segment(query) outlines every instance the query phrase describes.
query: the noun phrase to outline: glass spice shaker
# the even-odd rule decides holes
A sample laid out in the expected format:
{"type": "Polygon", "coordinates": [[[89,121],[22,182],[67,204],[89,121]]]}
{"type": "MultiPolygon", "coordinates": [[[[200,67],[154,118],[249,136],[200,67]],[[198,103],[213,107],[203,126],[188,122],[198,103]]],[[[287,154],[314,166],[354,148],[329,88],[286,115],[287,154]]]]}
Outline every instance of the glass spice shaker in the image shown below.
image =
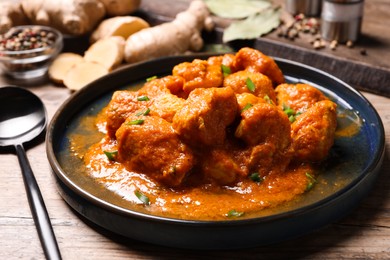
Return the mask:
{"type": "Polygon", "coordinates": [[[364,0],[324,0],[322,8],[321,19],[321,36],[325,39],[330,41],[335,40],[341,43],[349,41],[355,42],[358,38],[360,34],[361,27],[363,14],[364,0]]]}

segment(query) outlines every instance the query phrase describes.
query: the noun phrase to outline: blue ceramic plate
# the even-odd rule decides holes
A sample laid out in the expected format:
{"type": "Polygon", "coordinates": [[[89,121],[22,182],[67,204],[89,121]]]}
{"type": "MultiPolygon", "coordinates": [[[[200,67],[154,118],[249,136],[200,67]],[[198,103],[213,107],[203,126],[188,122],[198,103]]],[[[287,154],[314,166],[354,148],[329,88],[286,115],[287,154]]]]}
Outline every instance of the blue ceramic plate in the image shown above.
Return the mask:
{"type": "Polygon", "coordinates": [[[47,131],[47,155],[58,185],[59,191],[65,201],[81,215],[100,226],[115,233],[138,240],[174,247],[197,249],[228,249],[259,246],[282,241],[306,234],[340,219],[353,210],[372,187],[381,166],[384,155],[384,129],[380,118],[371,104],[359,93],[350,86],[329,74],[302,64],[287,60],[274,58],[286,76],[286,81],[309,83],[319,88],[331,99],[338,104],[338,117],[339,129],[354,123],[359,125],[355,134],[348,137],[338,136],[328,159],[323,166],[316,187],[297,200],[271,212],[264,211],[253,217],[222,221],[201,221],[185,220],[151,215],[134,207],[96,182],[83,171],[81,161],[70,154],[68,135],[77,130],[82,117],[96,114],[108,103],[112,94],[116,90],[131,87],[151,76],[168,75],[176,64],[196,58],[206,59],[210,54],[169,57],[128,66],[94,82],[73,95],[63,104],[54,116],[47,131]]]}

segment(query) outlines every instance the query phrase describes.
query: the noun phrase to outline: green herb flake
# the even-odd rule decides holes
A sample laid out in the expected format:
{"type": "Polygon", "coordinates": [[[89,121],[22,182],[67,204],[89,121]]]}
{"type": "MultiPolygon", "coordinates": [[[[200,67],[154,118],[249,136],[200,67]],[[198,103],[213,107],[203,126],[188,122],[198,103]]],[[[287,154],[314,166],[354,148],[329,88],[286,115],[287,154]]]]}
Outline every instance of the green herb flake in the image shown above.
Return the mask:
{"type": "Polygon", "coordinates": [[[273,102],[269,96],[267,95],[265,95],[263,99],[268,103],[272,105],[273,103],[273,102]]]}
{"type": "Polygon", "coordinates": [[[262,179],[260,175],[258,174],[260,173],[255,172],[253,173],[249,176],[252,181],[257,182],[262,182],[262,179]]]}
{"type": "Polygon", "coordinates": [[[229,67],[225,65],[221,64],[221,68],[224,76],[225,77],[231,74],[231,70],[230,67],[229,67]]]}
{"type": "Polygon", "coordinates": [[[244,215],[244,212],[239,212],[234,209],[232,210],[231,210],[225,215],[230,218],[236,217],[240,217],[244,215]]]}
{"type": "Polygon", "coordinates": [[[306,189],[306,191],[308,191],[312,189],[315,183],[317,183],[317,181],[310,173],[306,172],[305,174],[308,179],[308,183],[306,189]]]}
{"type": "Polygon", "coordinates": [[[107,156],[108,160],[113,161],[115,161],[115,159],[118,153],[118,151],[111,151],[113,152],[107,151],[103,151],[106,156],[107,156]]]}
{"type": "Polygon", "coordinates": [[[148,108],[144,110],[137,113],[136,112],[136,116],[143,116],[141,115],[145,116],[149,114],[150,112],[150,108],[148,108]]]}
{"type": "Polygon", "coordinates": [[[246,80],[246,85],[249,91],[254,92],[256,87],[255,86],[255,85],[252,80],[248,77],[246,80]]]}
{"type": "Polygon", "coordinates": [[[241,111],[242,112],[246,111],[247,110],[253,106],[251,103],[247,103],[241,111]]]}
{"type": "Polygon", "coordinates": [[[145,205],[150,205],[150,201],[148,197],[145,194],[138,190],[137,189],[134,193],[139,200],[145,205]]]}
{"type": "Polygon", "coordinates": [[[299,115],[295,110],[284,104],[283,105],[283,111],[288,117],[290,122],[292,123],[296,120],[296,116],[299,115]]]}
{"type": "Polygon", "coordinates": [[[149,82],[155,79],[157,79],[157,76],[153,76],[148,78],[147,77],[146,82],[149,82]]]}
{"type": "Polygon", "coordinates": [[[148,96],[140,96],[136,98],[138,99],[136,100],[141,101],[149,101],[150,100],[148,96]]]}
{"type": "Polygon", "coordinates": [[[137,120],[133,120],[126,123],[128,125],[141,125],[145,122],[144,121],[143,119],[139,119],[137,120]]]}

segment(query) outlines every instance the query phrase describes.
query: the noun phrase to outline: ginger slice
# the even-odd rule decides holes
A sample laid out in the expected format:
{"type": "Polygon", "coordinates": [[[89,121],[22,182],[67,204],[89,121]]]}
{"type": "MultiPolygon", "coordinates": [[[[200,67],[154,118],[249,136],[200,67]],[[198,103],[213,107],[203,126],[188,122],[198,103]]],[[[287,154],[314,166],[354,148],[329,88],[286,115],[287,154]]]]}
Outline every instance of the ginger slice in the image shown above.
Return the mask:
{"type": "Polygon", "coordinates": [[[48,74],[50,79],[56,83],[61,84],[63,84],[63,81],[66,74],[74,65],[84,62],[84,58],[80,55],[75,53],[65,52],[67,53],[62,53],[58,55],[50,66],[48,70],[48,74]]]}
{"type": "Polygon", "coordinates": [[[86,61],[99,63],[100,64],[110,71],[115,67],[121,64],[124,58],[124,49],[125,41],[122,37],[118,36],[111,36],[111,37],[100,40],[91,45],[85,53],[84,58],[86,61]]]}
{"type": "Polygon", "coordinates": [[[125,40],[131,35],[143,29],[150,27],[150,25],[144,20],[138,17],[130,16],[117,16],[115,17],[109,18],[101,22],[97,28],[92,34],[90,40],[93,43],[100,39],[106,38],[112,36],[122,36],[125,40]]]}
{"type": "Polygon", "coordinates": [[[66,87],[72,90],[78,90],[82,88],[93,81],[109,73],[109,71],[103,66],[97,63],[92,62],[88,61],[84,61],[84,62],[77,64],[70,69],[66,74],[63,82],[66,87]]]}

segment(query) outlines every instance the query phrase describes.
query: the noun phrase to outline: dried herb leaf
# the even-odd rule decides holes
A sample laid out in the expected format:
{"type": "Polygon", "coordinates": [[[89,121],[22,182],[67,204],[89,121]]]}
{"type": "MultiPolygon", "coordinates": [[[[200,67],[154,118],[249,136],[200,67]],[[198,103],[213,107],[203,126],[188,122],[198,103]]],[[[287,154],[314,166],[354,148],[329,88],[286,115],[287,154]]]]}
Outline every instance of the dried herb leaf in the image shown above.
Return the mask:
{"type": "Polygon", "coordinates": [[[150,204],[150,200],[149,199],[145,194],[138,190],[137,189],[134,193],[136,196],[143,204],[148,205],[150,204]]]}
{"type": "Polygon", "coordinates": [[[223,36],[223,42],[227,42],[235,40],[244,39],[254,39],[268,33],[279,26],[280,22],[280,9],[275,9],[271,8],[263,11],[250,16],[244,20],[233,22],[230,26],[225,29],[223,36]]]}
{"type": "Polygon", "coordinates": [[[256,13],[261,11],[271,6],[271,2],[268,0],[239,0],[241,1],[233,0],[205,0],[206,5],[211,12],[217,16],[225,18],[240,19],[245,18],[256,13]]]}

